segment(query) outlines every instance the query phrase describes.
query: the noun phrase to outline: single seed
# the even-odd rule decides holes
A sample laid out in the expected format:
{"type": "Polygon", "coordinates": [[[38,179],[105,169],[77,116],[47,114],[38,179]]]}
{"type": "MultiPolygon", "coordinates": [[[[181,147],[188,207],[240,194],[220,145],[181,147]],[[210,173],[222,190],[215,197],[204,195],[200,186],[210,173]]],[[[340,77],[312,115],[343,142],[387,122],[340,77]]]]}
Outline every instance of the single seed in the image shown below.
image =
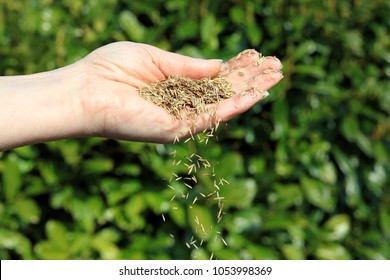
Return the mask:
{"type": "Polygon", "coordinates": [[[191,157],[186,156],[188,157],[186,157],[188,161],[189,160],[191,163],[193,162],[191,158],[191,157]]]}
{"type": "Polygon", "coordinates": [[[222,208],[220,208],[217,216],[218,220],[221,216],[222,214],[222,208]]]}
{"type": "Polygon", "coordinates": [[[215,194],[216,191],[212,191],[214,192],[208,194],[207,197],[209,197],[215,194]]]}
{"type": "Polygon", "coordinates": [[[222,242],[226,245],[224,246],[228,246],[228,245],[225,240],[221,237],[222,242]]]}
{"type": "Polygon", "coordinates": [[[203,224],[200,224],[201,228],[203,233],[205,233],[205,230],[203,224]]]}
{"type": "Polygon", "coordinates": [[[227,184],[230,184],[230,182],[229,182],[223,178],[222,177],[222,181],[227,184]]]}

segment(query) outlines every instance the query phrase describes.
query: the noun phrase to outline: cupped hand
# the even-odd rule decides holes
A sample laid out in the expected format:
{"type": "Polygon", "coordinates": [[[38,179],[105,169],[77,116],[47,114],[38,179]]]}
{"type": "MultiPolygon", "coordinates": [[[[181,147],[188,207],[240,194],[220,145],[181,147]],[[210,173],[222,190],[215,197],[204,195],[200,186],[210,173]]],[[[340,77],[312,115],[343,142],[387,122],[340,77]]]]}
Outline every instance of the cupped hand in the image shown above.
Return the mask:
{"type": "MultiPolygon", "coordinates": [[[[84,90],[81,96],[81,102],[86,120],[85,129],[87,135],[91,135],[125,140],[164,143],[173,142],[176,136],[185,137],[188,132],[187,124],[183,121],[175,120],[165,110],[141,97],[138,92],[138,88],[157,81],[173,76],[179,76],[197,79],[208,77],[222,76],[232,83],[233,89],[237,95],[220,103],[216,109],[218,120],[226,121],[239,114],[244,112],[264,97],[263,92],[270,89],[282,78],[280,61],[275,58],[266,58],[259,66],[254,63],[258,58],[255,53],[248,53],[237,61],[233,59],[221,65],[221,61],[192,58],[169,52],[147,45],[128,42],[118,42],[107,45],[96,50],[80,61],[86,76],[84,90]],[[251,94],[243,94],[251,88],[251,94]]],[[[198,130],[200,131],[207,127],[207,123],[200,116],[198,130]]]]}

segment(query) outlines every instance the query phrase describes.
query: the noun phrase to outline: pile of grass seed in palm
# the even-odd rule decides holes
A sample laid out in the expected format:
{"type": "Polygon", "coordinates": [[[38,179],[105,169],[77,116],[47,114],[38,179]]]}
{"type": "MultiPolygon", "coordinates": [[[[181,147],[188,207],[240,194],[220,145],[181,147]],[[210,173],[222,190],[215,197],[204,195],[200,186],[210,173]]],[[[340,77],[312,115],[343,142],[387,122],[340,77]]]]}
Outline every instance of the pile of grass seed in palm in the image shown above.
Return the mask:
{"type": "Polygon", "coordinates": [[[167,79],[150,84],[144,87],[139,90],[140,95],[149,101],[163,108],[176,119],[187,120],[194,120],[200,115],[210,110],[208,105],[218,104],[221,100],[229,98],[234,94],[232,86],[226,79],[219,77],[212,79],[208,78],[198,79],[193,79],[185,77],[169,77],[167,79]]]}

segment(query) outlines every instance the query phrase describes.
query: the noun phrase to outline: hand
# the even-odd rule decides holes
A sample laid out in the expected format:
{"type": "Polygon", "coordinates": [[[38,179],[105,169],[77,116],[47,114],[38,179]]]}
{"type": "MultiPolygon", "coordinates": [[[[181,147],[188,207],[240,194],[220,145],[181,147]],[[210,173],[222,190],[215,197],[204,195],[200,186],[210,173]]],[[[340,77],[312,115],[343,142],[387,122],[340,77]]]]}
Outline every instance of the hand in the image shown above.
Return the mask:
{"type": "MultiPolygon", "coordinates": [[[[233,84],[233,88],[238,94],[243,91],[242,85],[255,87],[259,95],[236,96],[221,103],[217,109],[217,117],[222,121],[226,121],[249,108],[264,97],[263,92],[271,88],[282,78],[280,61],[274,57],[266,58],[262,65],[249,67],[259,56],[253,53],[239,59],[242,64],[238,68],[231,71],[235,66],[236,60],[232,60],[221,67],[221,62],[216,60],[205,60],[192,58],[164,51],[148,45],[125,42],[120,42],[107,45],[93,52],[81,61],[87,76],[85,84],[85,90],[81,98],[87,125],[86,130],[87,135],[95,135],[110,138],[127,140],[166,143],[172,142],[177,135],[184,137],[188,136],[188,126],[182,121],[173,121],[172,117],[163,109],[141,97],[138,93],[138,88],[171,76],[183,76],[197,79],[207,77],[214,77],[220,74],[233,84]],[[267,73],[269,69],[275,70],[267,73]]],[[[208,125],[201,116],[199,120],[198,131],[204,130],[208,125]]]]}
{"type": "MultiPolygon", "coordinates": [[[[261,65],[254,63],[259,55],[244,55],[241,60],[233,59],[221,65],[221,61],[196,59],[164,51],[148,45],[125,42],[118,42],[99,48],[80,61],[66,67],[51,71],[30,75],[10,77],[0,77],[0,104],[4,104],[0,113],[0,150],[36,143],[73,137],[97,136],[134,141],[145,141],[163,143],[173,142],[177,135],[188,136],[188,126],[182,121],[173,121],[171,116],[163,109],[142,98],[138,93],[138,89],[146,84],[164,79],[171,76],[183,76],[196,79],[208,77],[222,76],[232,83],[237,95],[220,103],[216,109],[217,118],[222,121],[226,121],[249,108],[264,97],[263,91],[270,89],[282,78],[280,61],[275,58],[265,58],[261,65]],[[253,94],[239,95],[248,88],[253,88],[253,94]]],[[[204,116],[199,116],[198,131],[207,127],[204,116]]]]}

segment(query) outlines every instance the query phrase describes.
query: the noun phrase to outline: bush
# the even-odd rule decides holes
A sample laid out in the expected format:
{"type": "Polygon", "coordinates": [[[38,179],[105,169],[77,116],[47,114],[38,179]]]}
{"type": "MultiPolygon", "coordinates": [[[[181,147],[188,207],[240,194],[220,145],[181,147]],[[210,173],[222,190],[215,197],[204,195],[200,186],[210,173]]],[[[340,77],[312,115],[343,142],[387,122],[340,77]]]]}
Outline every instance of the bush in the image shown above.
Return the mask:
{"type": "MultiPolygon", "coordinates": [[[[111,0],[101,1],[19,1],[5,0],[0,2],[0,74],[5,75],[23,74],[49,70],[72,63],[96,48],[112,41],[127,40],[151,44],[164,49],[196,57],[227,59],[246,48],[255,48],[265,54],[282,58],[285,77],[267,99],[219,129],[219,141],[210,141],[207,146],[194,142],[168,145],[115,141],[96,138],[65,140],[23,147],[0,153],[0,259],[207,259],[211,257],[222,259],[390,259],[390,42],[388,38],[390,6],[386,1],[211,1],[146,0],[142,1],[111,0]],[[173,211],[170,202],[172,193],[163,180],[169,178],[173,172],[182,172],[179,167],[171,166],[170,154],[174,149],[182,158],[196,151],[213,162],[217,173],[232,183],[223,187],[225,217],[208,234],[209,239],[198,249],[184,245],[194,236],[199,239],[194,216],[213,225],[217,209],[215,203],[199,203],[189,210],[186,200],[176,200],[173,211]],[[214,242],[215,233],[220,231],[228,246],[219,238],[214,242]]],[[[205,179],[196,188],[207,190],[212,182],[205,179]]]]}

